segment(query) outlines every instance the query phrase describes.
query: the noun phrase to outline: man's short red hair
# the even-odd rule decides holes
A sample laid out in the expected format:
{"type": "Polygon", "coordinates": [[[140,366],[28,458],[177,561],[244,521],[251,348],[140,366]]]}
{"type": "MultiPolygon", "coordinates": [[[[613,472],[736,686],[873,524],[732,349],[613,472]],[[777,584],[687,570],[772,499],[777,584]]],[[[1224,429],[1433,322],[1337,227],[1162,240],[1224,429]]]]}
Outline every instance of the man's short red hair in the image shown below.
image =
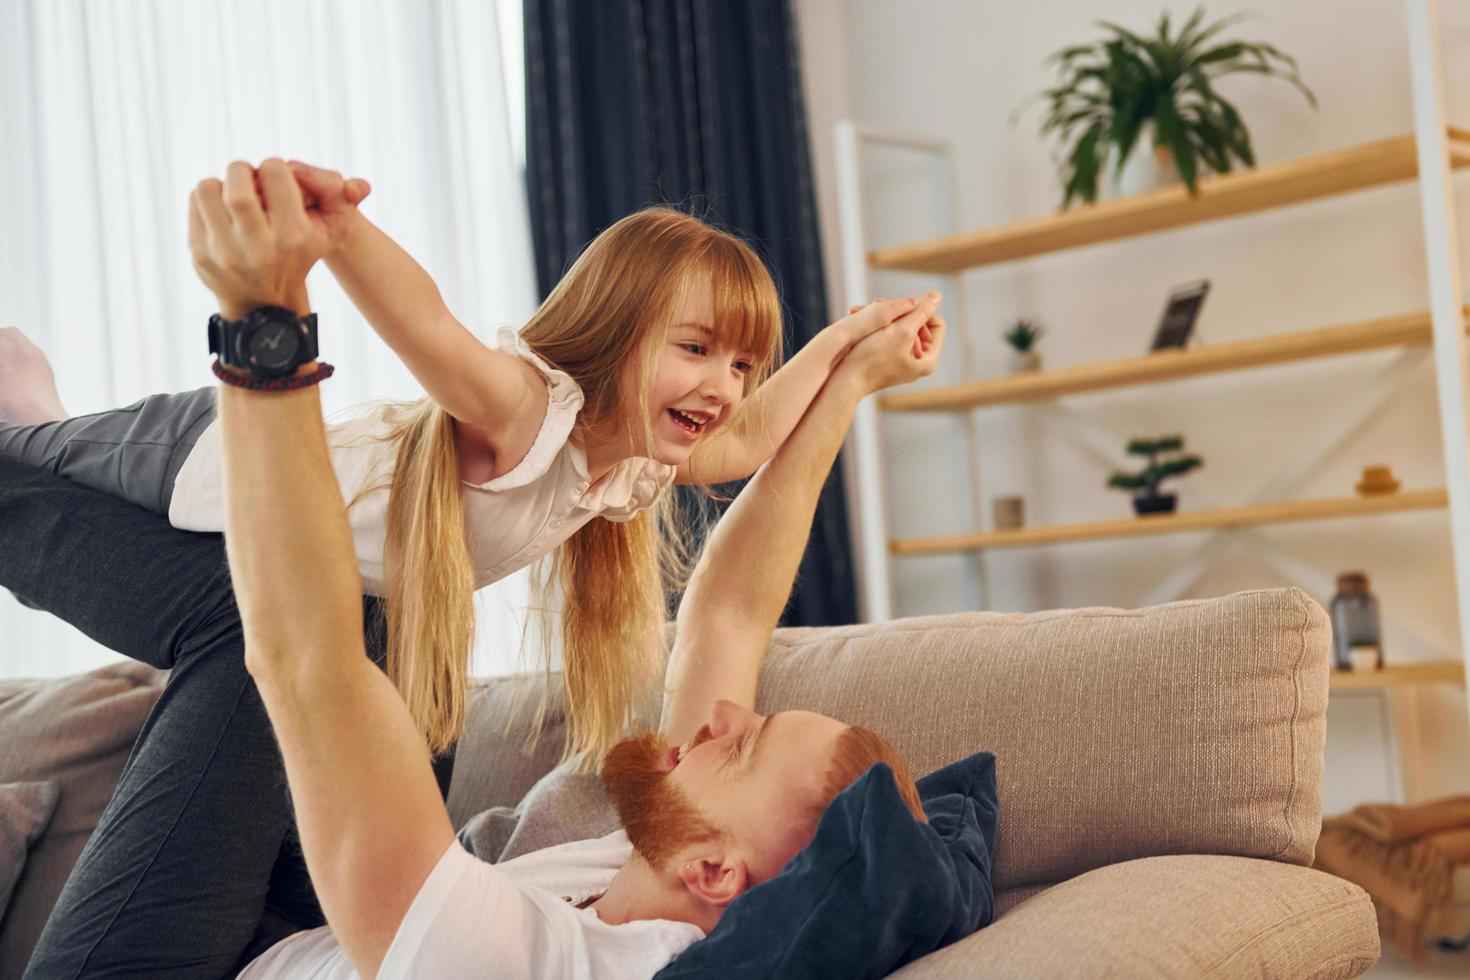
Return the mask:
{"type": "Polygon", "coordinates": [[[886,739],[869,729],[859,726],[849,726],[840,736],[829,766],[822,795],[816,802],[813,827],[832,800],[876,764],[884,763],[892,770],[897,786],[911,814],[921,822],[927,823],[927,817],[923,809],[915,782],[905,761],[886,739]]]}

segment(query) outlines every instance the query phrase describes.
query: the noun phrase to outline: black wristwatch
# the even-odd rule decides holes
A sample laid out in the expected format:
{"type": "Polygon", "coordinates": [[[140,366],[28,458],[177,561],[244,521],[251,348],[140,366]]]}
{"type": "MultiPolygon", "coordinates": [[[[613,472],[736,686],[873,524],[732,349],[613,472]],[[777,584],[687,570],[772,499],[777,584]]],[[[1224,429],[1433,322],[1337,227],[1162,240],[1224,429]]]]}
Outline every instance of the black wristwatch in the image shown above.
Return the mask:
{"type": "Polygon", "coordinates": [[[317,319],[315,313],[300,318],[292,311],[276,306],[262,306],[252,310],[240,321],[228,321],[218,314],[211,316],[208,329],[209,352],[217,355],[223,365],[244,369],[254,377],[264,379],[280,378],[292,374],[299,366],[318,358],[317,319]]]}

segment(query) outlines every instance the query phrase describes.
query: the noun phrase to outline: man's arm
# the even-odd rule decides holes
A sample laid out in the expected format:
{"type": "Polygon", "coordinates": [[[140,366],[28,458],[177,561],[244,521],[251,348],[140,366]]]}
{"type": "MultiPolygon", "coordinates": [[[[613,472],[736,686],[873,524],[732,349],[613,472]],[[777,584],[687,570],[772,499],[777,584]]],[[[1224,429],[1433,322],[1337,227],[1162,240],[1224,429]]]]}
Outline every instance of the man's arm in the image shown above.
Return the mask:
{"type": "Polygon", "coordinates": [[[710,436],[678,469],[676,483],[717,484],[747,477],[772,457],[797,426],[839,362],[857,342],[923,303],[929,304],[931,313],[937,293],[921,299],[880,300],[858,309],[823,329],[751,395],[727,428],[710,436]]]}
{"type": "MultiPolygon", "coordinates": [[[[455,837],[433,777],[427,746],[392,683],[364,656],[359,575],[341,493],[328,456],[318,393],[314,386],[288,393],[260,393],[222,385],[219,396],[227,552],[246,641],[246,665],[256,682],[280,745],[309,871],[328,923],[360,975],[374,976],[412,899],[455,837]]],[[[289,305],[305,313],[305,272],[326,248],[325,233],[308,219],[296,184],[282,161],[271,160],[260,167],[270,217],[260,210],[247,164],[231,164],[227,187],[206,180],[191,197],[190,245],[197,267],[229,318],[261,304],[289,305]]]]}
{"type": "Polygon", "coordinates": [[[943,320],[932,316],[932,307],[921,306],[859,343],[830,377],[790,437],[744,489],[711,533],[679,608],[675,643],[666,678],[667,695],[661,732],[673,743],[685,742],[709,719],[712,707],[720,699],[754,707],[757,680],[768,644],[789,596],[808,537],[820,492],[859,404],[871,392],[933,373],[942,345],[943,320]],[[911,353],[925,325],[926,345],[918,358],[911,353]]]}

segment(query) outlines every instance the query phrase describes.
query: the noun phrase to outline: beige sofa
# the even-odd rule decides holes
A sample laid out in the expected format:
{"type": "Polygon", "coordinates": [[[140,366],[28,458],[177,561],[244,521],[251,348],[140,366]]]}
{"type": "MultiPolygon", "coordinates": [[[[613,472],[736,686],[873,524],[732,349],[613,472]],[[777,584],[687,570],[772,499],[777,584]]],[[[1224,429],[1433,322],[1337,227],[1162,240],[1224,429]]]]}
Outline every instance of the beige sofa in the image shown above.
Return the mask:
{"type": "MultiPolygon", "coordinates": [[[[921,774],[982,748],[997,755],[1000,817],[994,879],[999,915],[991,926],[898,972],[902,977],[1353,977],[1377,962],[1379,946],[1373,906],[1357,886],[1309,868],[1319,830],[1329,651],[1329,622],[1318,604],[1297,589],[1256,591],[1135,611],[1087,609],[1024,614],[968,613],[837,628],[781,630],[776,636],[761,680],[760,711],[809,708],[884,732],[921,774]]],[[[0,932],[0,976],[15,976],[104,798],[107,766],[113,775],[156,689],[157,677],[130,663],[63,684],[0,683],[0,783],[59,773],[64,785],[61,807],[30,861],[0,932]],[[100,728],[107,753],[85,744],[79,730],[100,728]],[[32,741],[14,739],[20,725],[32,741]]],[[[531,706],[521,708],[508,734],[503,722],[533,678],[488,679],[477,688],[470,727],[462,743],[448,805],[457,825],[488,807],[511,807],[537,783],[544,804],[562,724],[558,713],[533,751],[523,748],[531,706]]],[[[603,819],[584,793],[535,834],[546,842],[603,819]]]]}

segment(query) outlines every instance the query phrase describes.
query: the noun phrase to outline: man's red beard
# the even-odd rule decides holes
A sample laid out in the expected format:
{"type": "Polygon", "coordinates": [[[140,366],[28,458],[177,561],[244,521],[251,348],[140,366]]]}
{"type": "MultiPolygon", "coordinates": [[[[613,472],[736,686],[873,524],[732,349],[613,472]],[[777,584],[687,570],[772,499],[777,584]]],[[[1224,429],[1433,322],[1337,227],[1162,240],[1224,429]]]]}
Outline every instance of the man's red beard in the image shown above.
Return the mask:
{"type": "MultiPolygon", "coordinates": [[[[619,742],[607,753],[601,775],[602,783],[634,848],[651,867],[661,871],[668,860],[687,846],[719,839],[723,833],[702,816],[680,787],[676,786],[661,766],[671,747],[655,733],[648,733],[619,742]]],[[[694,744],[709,737],[702,729],[694,744]]]]}

